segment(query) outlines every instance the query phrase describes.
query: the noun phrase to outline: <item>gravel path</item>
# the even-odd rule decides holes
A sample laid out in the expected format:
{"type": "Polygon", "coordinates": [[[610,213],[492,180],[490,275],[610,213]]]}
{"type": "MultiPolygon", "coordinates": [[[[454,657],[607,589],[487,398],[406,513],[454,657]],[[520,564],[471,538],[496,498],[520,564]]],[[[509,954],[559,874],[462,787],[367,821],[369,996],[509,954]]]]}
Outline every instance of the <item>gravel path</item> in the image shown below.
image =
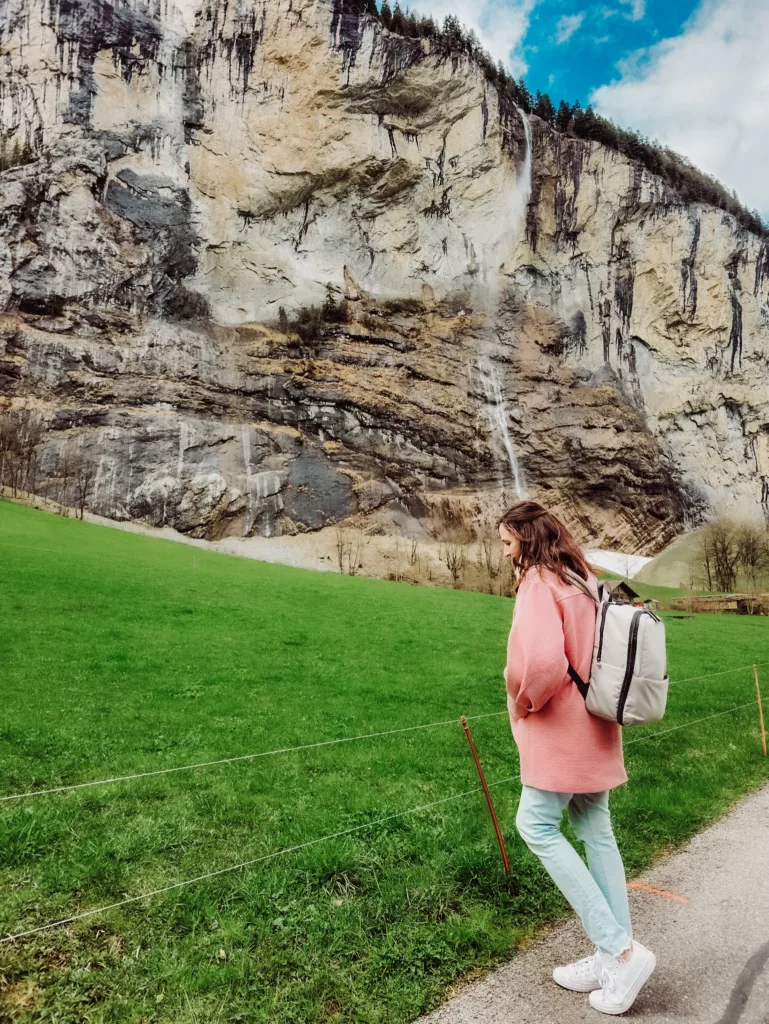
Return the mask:
{"type": "MultiPolygon", "coordinates": [[[[653,1024],[769,1024],[769,785],[738,802],[726,816],[690,841],[681,851],[660,860],[636,881],[685,898],[687,903],[630,886],[630,904],[635,936],[657,955],[657,968],[625,1016],[653,1024]]],[[[536,939],[516,958],[472,984],[417,1024],[574,1024],[612,1019],[590,1008],[587,995],[563,990],[552,979],[552,969],[593,952],[575,916],[536,939]]]]}

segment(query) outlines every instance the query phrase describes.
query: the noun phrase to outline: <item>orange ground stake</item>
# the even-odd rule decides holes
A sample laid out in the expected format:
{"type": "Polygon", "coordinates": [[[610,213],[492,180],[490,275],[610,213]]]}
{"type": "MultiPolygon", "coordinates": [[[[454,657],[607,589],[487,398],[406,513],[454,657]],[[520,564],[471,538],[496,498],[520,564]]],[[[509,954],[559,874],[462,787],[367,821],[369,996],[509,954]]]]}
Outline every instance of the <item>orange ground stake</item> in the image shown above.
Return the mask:
{"type": "Polygon", "coordinates": [[[461,722],[468,740],[474,760],[482,785],[494,827],[504,867],[506,873],[510,874],[510,865],[503,838],[489,790],[485,778],[481,764],[477,754],[465,716],[461,716],[461,722]]]}
{"type": "Polygon", "coordinates": [[[643,883],[631,882],[626,884],[629,888],[633,888],[665,896],[666,897],[682,903],[686,903],[690,902],[687,898],[659,889],[643,883]]]}
{"type": "Polygon", "coordinates": [[[767,755],[767,744],[761,696],[757,669],[757,665],[754,663],[753,668],[756,686],[761,727],[763,753],[766,758],[767,755]]]}

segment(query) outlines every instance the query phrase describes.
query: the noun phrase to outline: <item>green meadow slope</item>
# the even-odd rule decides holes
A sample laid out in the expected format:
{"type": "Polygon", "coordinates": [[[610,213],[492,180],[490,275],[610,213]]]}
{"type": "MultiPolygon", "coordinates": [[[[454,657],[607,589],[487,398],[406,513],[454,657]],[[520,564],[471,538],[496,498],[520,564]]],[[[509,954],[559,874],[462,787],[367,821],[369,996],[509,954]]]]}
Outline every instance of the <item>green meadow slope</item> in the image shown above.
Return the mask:
{"type": "Polygon", "coordinates": [[[690,561],[694,558],[699,539],[699,530],[694,530],[680,536],[662,552],[643,567],[634,580],[640,583],[685,590],[689,586],[690,572],[690,561]]]}
{"type": "MultiPolygon", "coordinates": [[[[163,1022],[407,1022],[440,1001],[450,982],[507,958],[543,924],[567,912],[565,902],[514,831],[520,785],[515,779],[492,786],[513,869],[506,876],[458,716],[485,715],[470,723],[490,783],[517,775],[517,756],[506,715],[502,671],[513,603],[505,598],[300,570],[204,552],[0,502],[0,662],[3,666],[0,753],[4,795],[400,729],[407,731],[0,804],[0,930],[9,935],[307,843],[303,848],[0,946],[0,1018],[16,1021],[163,1022]]],[[[752,674],[744,670],[672,686],[664,722],[624,733],[629,782],[611,794],[616,832],[630,875],[638,875],[658,851],[682,842],[769,776],[769,764],[761,755],[752,674]]],[[[704,675],[769,660],[764,619],[703,616],[667,620],[672,679],[704,675]]]]}
{"type": "MultiPolygon", "coordinates": [[[[697,550],[702,534],[701,528],[682,535],[647,564],[632,581],[635,588],[636,583],[642,586],[657,586],[667,588],[678,588],[680,594],[685,593],[692,573],[691,564],[694,563],[695,586],[697,582],[698,571],[697,566],[697,550]]],[[[757,581],[760,590],[769,590],[769,575],[765,575],[757,581]]],[[[738,575],[737,590],[747,586],[746,581],[738,575]]]]}

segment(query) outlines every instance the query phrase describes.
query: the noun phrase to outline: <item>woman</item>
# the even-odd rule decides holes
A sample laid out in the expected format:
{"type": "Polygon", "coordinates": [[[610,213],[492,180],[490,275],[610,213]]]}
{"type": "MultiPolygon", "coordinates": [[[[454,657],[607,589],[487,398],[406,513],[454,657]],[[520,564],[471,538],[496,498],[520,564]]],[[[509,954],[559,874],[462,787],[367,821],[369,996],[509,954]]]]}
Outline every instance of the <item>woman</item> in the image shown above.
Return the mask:
{"type": "Polygon", "coordinates": [[[655,967],[655,955],[632,936],[624,868],[612,830],[608,804],[609,790],[626,782],[620,725],[589,714],[579,690],[568,675],[569,662],[583,679],[589,679],[595,627],[596,603],[569,579],[566,569],[580,576],[597,595],[597,583],[572,535],[554,515],[533,501],[518,502],[497,521],[505,558],[511,558],[517,575],[515,612],[508,642],[505,676],[512,732],[520,754],[522,792],[516,820],[518,830],[576,912],[596,949],[594,954],[568,966],[556,967],[552,976],[560,986],[589,994],[593,1008],[614,1015],[628,1010],[655,967]],[[559,829],[564,807],[577,837],[585,843],[589,869],[559,829]]]}

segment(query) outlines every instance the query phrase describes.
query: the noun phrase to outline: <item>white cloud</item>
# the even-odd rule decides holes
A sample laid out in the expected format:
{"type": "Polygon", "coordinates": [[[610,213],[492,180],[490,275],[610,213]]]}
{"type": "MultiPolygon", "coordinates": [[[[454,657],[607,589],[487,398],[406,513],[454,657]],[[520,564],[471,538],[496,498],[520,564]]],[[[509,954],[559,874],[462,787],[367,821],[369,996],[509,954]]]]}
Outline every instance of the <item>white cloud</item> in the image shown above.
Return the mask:
{"type": "Polygon", "coordinates": [[[769,214],[769,88],[769,7],[764,0],[705,0],[679,36],[665,40],[619,64],[621,80],[598,88],[590,98],[597,111],[622,125],[634,128],[688,156],[697,166],[719,178],[728,188],[735,188],[745,205],[769,214]]]}
{"type": "Polygon", "coordinates": [[[626,16],[632,21],[638,21],[644,18],[645,10],[645,0],[620,0],[623,6],[630,7],[630,13],[626,16]]]}
{"type": "Polygon", "coordinates": [[[556,27],[556,34],[555,41],[558,46],[568,41],[580,27],[584,20],[586,12],[583,11],[573,15],[564,15],[558,21],[556,27]]]}
{"type": "Polygon", "coordinates": [[[455,15],[467,29],[473,29],[484,47],[495,60],[502,60],[516,77],[525,73],[527,66],[518,50],[528,28],[530,14],[538,0],[417,0],[408,6],[418,14],[432,16],[436,22],[442,22],[446,15],[455,15]]]}

